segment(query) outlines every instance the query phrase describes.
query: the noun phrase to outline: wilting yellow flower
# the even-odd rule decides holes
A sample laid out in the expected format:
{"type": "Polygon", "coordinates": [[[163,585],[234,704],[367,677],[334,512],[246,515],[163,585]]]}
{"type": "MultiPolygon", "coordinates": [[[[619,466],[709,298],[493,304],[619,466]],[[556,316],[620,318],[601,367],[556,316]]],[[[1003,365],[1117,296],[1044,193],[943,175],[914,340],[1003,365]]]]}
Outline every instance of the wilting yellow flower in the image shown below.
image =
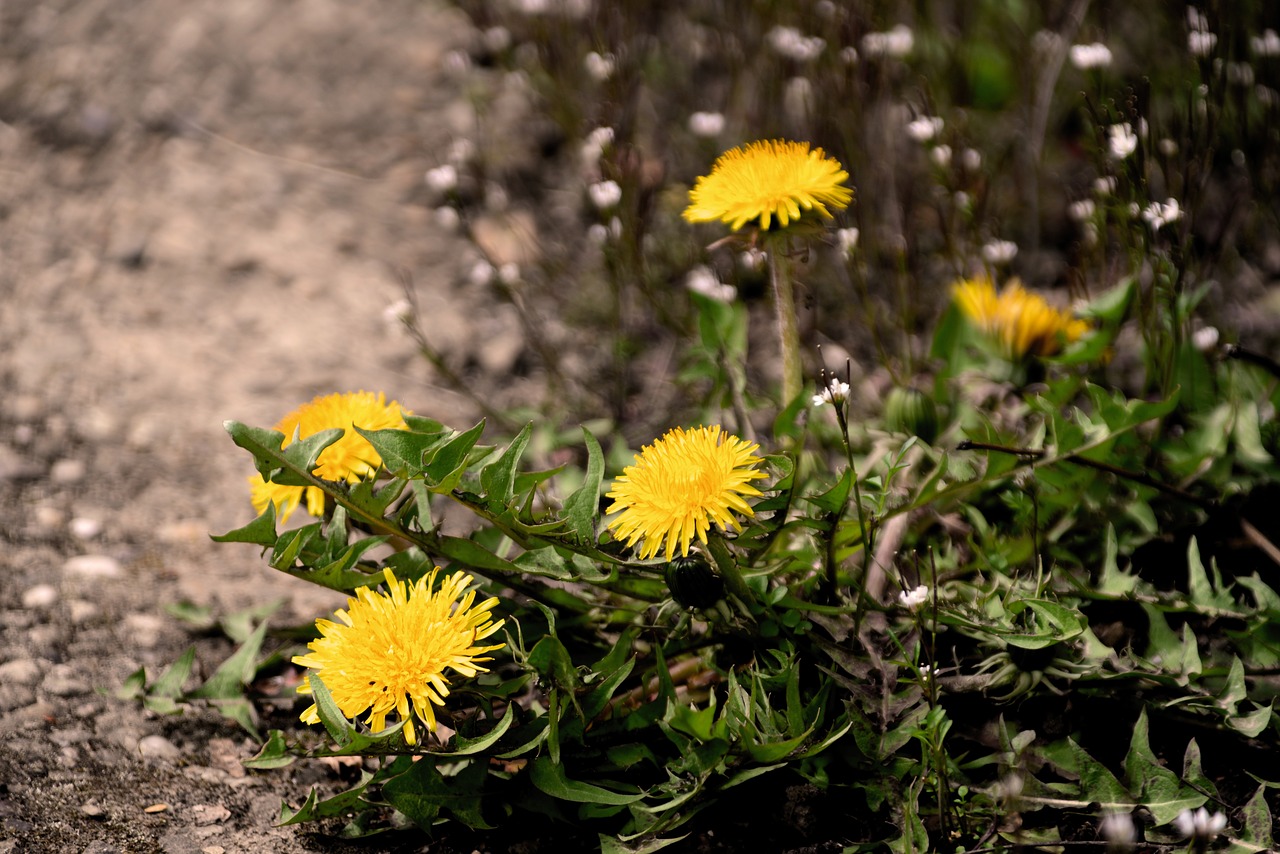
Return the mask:
{"type": "MultiPolygon", "coordinates": [[[[309,644],[310,653],[292,658],[294,663],[317,672],[342,714],[351,719],[369,709],[367,722],[373,733],[384,730],[387,716],[394,711],[404,723],[406,743],[415,744],[414,712],[432,732],[436,727],[434,704],[442,706],[449,693],[446,668],[468,678],[488,670],[477,663],[492,660],[482,654],[502,648],[503,644],[479,646],[475,643],[497,632],[505,621],[492,622],[491,609],[499,602],[495,596],[475,605],[475,589],[462,594],[474,579],[461,571],[451,574],[435,592],[432,588],[440,567],[411,585],[396,579],[390,569],[383,570],[388,593],[378,593],[370,587],[359,588],[346,609],[335,612],[338,622],[320,619],[316,624],[322,636],[309,644]]],[[[317,705],[313,704],[300,715],[304,723],[320,723],[317,705]]],[[[309,675],[297,693],[313,693],[309,675]]]]}
{"type": "Polygon", "coordinates": [[[643,537],[642,560],[655,555],[665,542],[665,558],[671,561],[677,549],[686,556],[694,535],[705,544],[710,523],[718,523],[723,530],[742,528],[733,513],[753,516],[753,510],[743,497],[762,495],[750,482],[767,476],[752,468],[763,460],[753,454],[760,446],[721,432],[719,425],[686,431],[677,427],[641,450],[634,465],[626,467],[607,496],[615,500],[606,512],[620,514],[607,525],[616,535],[632,546],[643,537]]]}
{"type": "Polygon", "coordinates": [[[837,160],[825,157],[822,148],[810,150],[809,143],[775,140],[755,142],[726,151],[714,163],[710,174],[699,178],[690,193],[690,204],[682,214],[688,222],[726,222],[735,230],[758,218],[761,229],[768,230],[774,217],[782,228],[801,218],[803,211],[815,211],[827,218],[833,216],[827,206],[842,211],[853,198],[853,191],[842,184],[850,177],[837,160]]]}
{"type": "Polygon", "coordinates": [[[1027,291],[1017,279],[1011,280],[998,295],[990,278],[981,277],[958,282],[952,290],[956,304],[975,326],[994,341],[1009,360],[1016,361],[1028,356],[1045,357],[1056,355],[1064,345],[1076,341],[1090,329],[1088,323],[1072,316],[1070,312],[1053,307],[1040,295],[1027,291]]]}
{"type": "MultiPolygon", "coordinates": [[[[354,482],[374,473],[381,465],[381,457],[367,440],[353,429],[356,425],[366,430],[405,429],[404,412],[397,402],[386,403],[385,394],[362,391],[318,397],[287,415],[273,428],[285,435],[284,447],[292,442],[295,434],[304,439],[324,430],[339,428],[345,430],[344,435],[321,452],[315,475],[328,480],[354,482]]],[[[290,486],[266,482],[259,474],[250,477],[252,504],[261,514],[270,502],[275,504],[280,521],[285,521],[299,505],[305,494],[308,513],[319,518],[324,513],[324,492],[317,487],[290,486]]]]}

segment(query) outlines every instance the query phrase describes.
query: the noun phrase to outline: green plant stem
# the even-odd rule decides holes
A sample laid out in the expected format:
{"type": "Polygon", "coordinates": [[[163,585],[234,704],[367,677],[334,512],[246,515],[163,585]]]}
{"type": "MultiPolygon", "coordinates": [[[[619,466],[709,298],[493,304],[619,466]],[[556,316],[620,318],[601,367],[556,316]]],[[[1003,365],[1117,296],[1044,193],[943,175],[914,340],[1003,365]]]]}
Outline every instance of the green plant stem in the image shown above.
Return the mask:
{"type": "MultiPolygon", "coordinates": [[[[860,528],[860,534],[862,541],[862,575],[861,586],[863,591],[868,590],[868,580],[871,568],[870,564],[873,544],[871,533],[868,527],[863,505],[858,475],[850,441],[847,416],[845,408],[846,402],[835,403],[838,421],[841,432],[853,488],[855,508],[860,528]]],[[[830,580],[834,588],[834,579],[830,580]]]]}
{"type": "Polygon", "coordinates": [[[801,392],[803,383],[798,326],[790,264],[787,254],[787,238],[775,235],[769,242],[768,255],[782,365],[782,383],[781,404],[785,409],[801,392]]]}
{"type": "Polygon", "coordinates": [[[709,532],[707,542],[708,550],[717,568],[725,582],[728,592],[736,596],[744,603],[749,605],[755,602],[754,593],[746,583],[728,546],[718,532],[713,530],[709,532]]]}

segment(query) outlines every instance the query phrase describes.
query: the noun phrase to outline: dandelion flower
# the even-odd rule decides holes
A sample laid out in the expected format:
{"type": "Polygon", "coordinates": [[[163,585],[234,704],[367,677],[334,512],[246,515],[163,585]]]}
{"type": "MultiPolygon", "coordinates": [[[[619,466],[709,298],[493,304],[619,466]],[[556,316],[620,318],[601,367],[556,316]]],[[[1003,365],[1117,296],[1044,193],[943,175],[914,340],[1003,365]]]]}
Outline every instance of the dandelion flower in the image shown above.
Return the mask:
{"type": "Polygon", "coordinates": [[[689,223],[725,221],[734,231],[757,219],[762,230],[768,230],[775,219],[779,228],[784,228],[808,211],[815,211],[825,218],[833,216],[827,206],[842,211],[853,198],[853,191],[844,185],[849,176],[838,161],[825,156],[821,148],[811,150],[808,143],[775,140],[755,142],[726,151],[716,160],[710,173],[699,178],[690,193],[690,204],[682,214],[689,223]]]}
{"type": "Polygon", "coordinates": [[[694,535],[705,544],[708,530],[714,521],[724,530],[742,528],[733,513],[751,516],[755,514],[743,497],[762,495],[750,482],[767,476],[753,468],[763,460],[754,453],[760,446],[723,432],[718,425],[686,431],[677,427],[641,450],[634,465],[626,467],[607,496],[615,500],[606,512],[620,514],[607,524],[617,537],[632,545],[643,539],[642,560],[655,555],[665,545],[665,557],[670,562],[677,550],[686,557],[694,535]]]}
{"type": "MultiPolygon", "coordinates": [[[[286,416],[273,428],[285,435],[284,446],[288,446],[296,437],[303,439],[328,429],[339,428],[345,431],[342,437],[321,452],[315,474],[326,480],[354,482],[375,473],[381,464],[381,457],[368,441],[353,429],[356,425],[366,430],[405,429],[404,412],[396,401],[387,404],[383,393],[361,391],[317,397],[286,416]]],[[[324,515],[324,492],[317,487],[292,486],[265,482],[260,474],[250,477],[252,504],[261,514],[270,502],[274,504],[281,521],[286,520],[305,498],[308,512],[317,517],[324,515]]]]}
{"type": "Polygon", "coordinates": [[[956,304],[975,326],[999,345],[1006,358],[1016,361],[1026,357],[1045,357],[1057,354],[1063,345],[1078,340],[1089,328],[1085,321],[1075,318],[1068,312],[1051,306],[1043,297],[1024,289],[1020,281],[1013,279],[998,295],[989,277],[958,282],[952,290],[956,304]]]}
{"type": "MultiPolygon", "coordinates": [[[[503,620],[492,621],[491,609],[499,602],[495,596],[475,605],[476,590],[467,590],[474,577],[458,571],[444,579],[437,591],[432,589],[440,567],[411,585],[396,578],[390,569],[384,570],[387,593],[363,586],[349,599],[347,609],[335,612],[336,621],[317,620],[320,637],[309,644],[309,654],[294,657],[293,662],[317,672],[342,714],[351,719],[369,710],[367,723],[374,733],[384,730],[388,715],[394,711],[405,724],[404,731],[407,744],[416,744],[414,714],[432,731],[437,727],[434,706],[442,706],[449,693],[446,669],[468,678],[488,670],[478,663],[491,660],[483,654],[501,648],[504,644],[476,645],[502,628],[503,620]]],[[[312,725],[321,722],[316,703],[302,713],[301,720],[312,725]]],[[[310,675],[297,692],[312,694],[310,675]]]]}

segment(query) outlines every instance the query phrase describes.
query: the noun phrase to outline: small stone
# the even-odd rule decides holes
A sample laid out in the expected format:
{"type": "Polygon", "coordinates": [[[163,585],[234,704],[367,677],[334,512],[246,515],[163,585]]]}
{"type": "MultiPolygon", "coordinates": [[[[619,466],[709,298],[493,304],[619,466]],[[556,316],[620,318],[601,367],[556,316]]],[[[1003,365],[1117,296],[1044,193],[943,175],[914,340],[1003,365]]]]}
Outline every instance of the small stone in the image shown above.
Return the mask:
{"type": "Polygon", "coordinates": [[[225,849],[221,846],[215,845],[212,845],[201,848],[202,854],[225,854],[225,849]]]}
{"type": "Polygon", "coordinates": [[[80,807],[80,811],[85,815],[91,818],[98,819],[104,819],[107,815],[105,808],[93,801],[84,804],[80,807]]]}
{"type": "Polygon", "coordinates": [[[89,579],[115,578],[122,575],[123,570],[119,561],[109,556],[103,555],[80,555],[68,559],[63,568],[67,574],[89,579]]]}
{"type": "Polygon", "coordinates": [[[70,664],[56,664],[50,670],[41,684],[41,689],[47,693],[59,697],[67,697],[78,696],[90,693],[92,688],[88,681],[70,664]]]}
{"type": "Polygon", "coordinates": [[[51,467],[49,477],[53,482],[61,484],[74,484],[80,482],[85,476],[88,467],[82,460],[72,459],[63,459],[55,462],[51,467]]]}
{"type": "Polygon", "coordinates": [[[49,584],[38,584],[24,591],[21,602],[24,608],[33,609],[47,609],[58,601],[59,595],[57,588],[49,584]]]}
{"type": "Polygon", "coordinates": [[[157,532],[158,539],[162,542],[169,543],[200,543],[207,542],[210,532],[208,522],[197,519],[181,520],[161,525],[157,532]]]}
{"type": "Polygon", "coordinates": [[[223,822],[231,817],[230,811],[222,805],[201,804],[191,807],[196,826],[207,826],[223,822]]]}
{"type": "Polygon", "coordinates": [[[95,603],[84,600],[77,599],[69,601],[68,606],[71,622],[77,625],[83,624],[97,617],[100,612],[99,607],[95,603]]]}
{"type": "Polygon", "coordinates": [[[51,531],[59,528],[65,523],[65,514],[58,508],[47,505],[42,505],[35,508],[33,515],[36,526],[43,531],[51,531]]]}
{"type": "Polygon", "coordinates": [[[153,734],[140,739],[138,743],[138,751],[144,758],[167,759],[175,759],[181,755],[180,751],[173,743],[163,736],[157,734],[153,734]]]}
{"type": "Polygon", "coordinates": [[[164,803],[155,803],[157,804],[152,804],[144,808],[144,813],[151,814],[161,813],[168,810],[169,808],[168,804],[164,803]]]}
{"type": "Polygon", "coordinates": [[[102,530],[102,523],[96,519],[85,517],[76,517],[71,520],[68,526],[71,534],[75,537],[82,540],[89,540],[98,536],[102,530]]]}
{"type": "Polygon", "coordinates": [[[141,613],[133,613],[125,616],[123,621],[126,632],[133,646],[142,649],[153,649],[159,644],[166,622],[156,615],[141,613]]]}
{"type": "Polygon", "coordinates": [[[50,662],[41,659],[29,658],[11,660],[0,665],[0,684],[22,685],[31,686],[37,684],[48,670],[50,662]]]}
{"type": "Polygon", "coordinates": [[[35,686],[5,682],[0,678],[0,712],[8,712],[27,707],[33,704],[36,698],[35,686]]]}

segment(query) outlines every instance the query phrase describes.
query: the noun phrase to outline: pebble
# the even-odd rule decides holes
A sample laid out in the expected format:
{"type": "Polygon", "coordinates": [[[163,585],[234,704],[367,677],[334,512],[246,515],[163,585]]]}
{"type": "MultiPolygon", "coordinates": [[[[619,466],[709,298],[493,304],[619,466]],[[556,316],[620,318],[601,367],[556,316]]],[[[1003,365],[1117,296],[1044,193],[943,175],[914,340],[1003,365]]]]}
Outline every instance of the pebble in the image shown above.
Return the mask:
{"type": "Polygon", "coordinates": [[[167,759],[175,759],[180,756],[180,751],[173,743],[163,736],[156,734],[142,737],[138,742],[138,751],[144,758],[167,759]]]}
{"type": "Polygon", "coordinates": [[[138,613],[125,615],[123,622],[126,633],[135,648],[146,649],[153,649],[159,644],[163,630],[166,624],[164,620],[154,614],[138,613]]]}
{"type": "Polygon", "coordinates": [[[51,467],[49,476],[53,482],[61,484],[75,484],[84,479],[87,469],[85,462],[77,459],[63,459],[55,462],[51,467]]]}
{"type": "Polygon", "coordinates": [[[93,801],[91,801],[82,805],[80,809],[83,814],[94,819],[104,819],[107,814],[105,808],[93,801]]]}
{"type": "Polygon", "coordinates": [[[101,533],[103,526],[99,520],[88,517],[75,517],[69,523],[69,529],[72,535],[77,538],[83,540],[89,540],[95,538],[101,533]]]}
{"type": "Polygon", "coordinates": [[[58,601],[59,595],[57,588],[50,584],[38,584],[24,591],[21,601],[24,608],[33,609],[47,609],[58,601]]]}
{"type": "Polygon", "coordinates": [[[201,848],[202,854],[225,854],[225,849],[221,846],[215,845],[212,845],[201,848]]]}
{"type": "Polygon", "coordinates": [[[106,555],[95,555],[91,554],[72,557],[62,566],[65,573],[91,579],[112,578],[121,576],[123,572],[120,562],[114,558],[106,555]]]}
{"type": "Polygon", "coordinates": [[[225,807],[221,805],[200,804],[192,807],[191,811],[197,826],[207,826],[225,821],[231,817],[230,811],[225,807]]]}
{"type": "Polygon", "coordinates": [[[7,682],[0,680],[0,712],[6,712],[27,707],[34,703],[36,696],[34,686],[7,682]]]}
{"type": "Polygon", "coordinates": [[[92,692],[92,685],[70,664],[56,664],[50,670],[40,686],[43,691],[58,697],[68,697],[84,695],[92,692]]]}
{"type": "Polygon", "coordinates": [[[176,521],[165,524],[158,529],[157,534],[161,542],[170,543],[207,543],[210,532],[208,523],[198,519],[176,521]]]}
{"type": "Polygon", "coordinates": [[[45,531],[51,531],[60,528],[65,520],[65,514],[58,508],[47,505],[42,505],[35,508],[33,512],[34,520],[38,528],[45,531]]]}
{"type": "Polygon", "coordinates": [[[42,659],[26,658],[12,660],[0,665],[0,684],[30,686],[37,685],[49,668],[51,663],[42,659]]]}
{"type": "Polygon", "coordinates": [[[97,617],[100,612],[100,610],[97,604],[86,600],[77,599],[69,601],[68,606],[70,618],[73,624],[80,625],[85,623],[97,617]]]}

